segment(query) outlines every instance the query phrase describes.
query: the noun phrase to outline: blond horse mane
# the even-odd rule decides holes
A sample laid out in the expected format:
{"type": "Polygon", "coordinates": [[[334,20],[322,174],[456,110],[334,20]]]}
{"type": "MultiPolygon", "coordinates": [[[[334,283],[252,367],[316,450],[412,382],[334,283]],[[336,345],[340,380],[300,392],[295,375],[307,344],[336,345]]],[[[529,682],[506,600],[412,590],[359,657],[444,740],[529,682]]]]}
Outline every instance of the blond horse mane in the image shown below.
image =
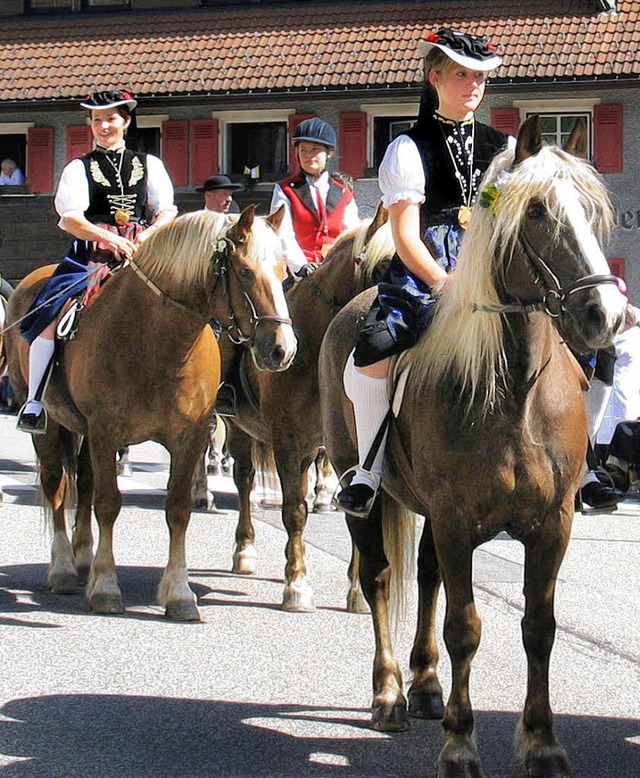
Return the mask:
{"type": "Polygon", "coordinates": [[[388,221],[382,224],[368,240],[368,230],[375,219],[370,217],[365,219],[357,226],[342,234],[332,249],[325,264],[339,259],[342,255],[342,251],[350,242],[349,257],[355,264],[355,277],[357,289],[361,291],[371,285],[376,270],[383,262],[391,257],[395,250],[390,224],[388,221]]]}
{"type": "Polygon", "coordinates": [[[521,223],[532,200],[539,200],[552,215],[558,228],[567,220],[561,200],[557,195],[558,186],[571,186],[584,209],[587,220],[594,233],[601,238],[612,226],[612,210],[608,195],[600,177],[589,164],[556,147],[544,146],[539,153],[514,166],[514,151],[507,150],[496,157],[484,177],[481,189],[494,182],[501,193],[494,214],[491,209],[475,205],[472,218],[463,240],[457,266],[437,307],[433,321],[414,349],[414,363],[418,380],[438,383],[446,378],[460,385],[469,406],[481,395],[484,413],[494,407],[507,370],[502,316],[473,310],[475,305],[488,306],[500,304],[495,281],[502,276],[513,251],[521,223]]]}
{"type": "MultiPolygon", "coordinates": [[[[240,218],[239,214],[222,214],[205,210],[201,210],[181,215],[160,228],[141,245],[135,255],[135,262],[166,292],[179,293],[193,287],[205,284],[212,267],[211,260],[218,241],[240,218]]],[[[263,217],[256,217],[246,243],[247,254],[258,262],[277,254],[278,237],[263,217]],[[266,250],[269,245],[272,250],[270,255],[266,250]]]]}

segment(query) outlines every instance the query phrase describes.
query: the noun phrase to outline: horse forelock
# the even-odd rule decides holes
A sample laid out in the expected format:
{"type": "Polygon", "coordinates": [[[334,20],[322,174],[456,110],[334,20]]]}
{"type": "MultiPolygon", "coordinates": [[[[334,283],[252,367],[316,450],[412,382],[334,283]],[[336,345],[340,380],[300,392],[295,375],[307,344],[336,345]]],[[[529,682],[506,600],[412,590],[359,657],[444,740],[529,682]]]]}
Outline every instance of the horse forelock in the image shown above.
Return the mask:
{"type": "Polygon", "coordinates": [[[456,270],[452,273],[429,328],[415,348],[416,373],[419,379],[432,381],[453,380],[459,385],[469,406],[479,401],[486,413],[495,407],[507,370],[502,316],[478,311],[475,306],[492,306],[500,303],[496,283],[509,259],[528,207],[532,200],[539,200],[555,220],[558,228],[567,221],[567,193],[580,202],[589,228],[600,238],[612,225],[612,212],[609,197],[600,177],[590,165],[556,147],[544,146],[539,153],[514,166],[514,152],[508,149],[494,159],[481,184],[481,192],[489,183],[496,183],[501,194],[494,214],[489,208],[476,207],[463,240],[456,270]]]}
{"type": "Polygon", "coordinates": [[[237,215],[222,214],[205,210],[201,210],[181,215],[161,227],[140,246],[135,255],[135,261],[164,291],[178,293],[183,290],[206,284],[211,270],[211,261],[217,242],[238,219],[237,215]]]}

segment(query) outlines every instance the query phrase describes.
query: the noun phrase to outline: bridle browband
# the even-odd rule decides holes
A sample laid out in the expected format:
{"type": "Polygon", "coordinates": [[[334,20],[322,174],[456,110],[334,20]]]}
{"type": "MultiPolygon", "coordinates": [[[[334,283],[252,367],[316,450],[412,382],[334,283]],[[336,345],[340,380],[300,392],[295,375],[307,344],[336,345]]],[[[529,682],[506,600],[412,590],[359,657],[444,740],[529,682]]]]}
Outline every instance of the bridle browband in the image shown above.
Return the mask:
{"type": "MultiPolygon", "coordinates": [[[[238,248],[231,239],[226,236],[218,240],[210,261],[214,269],[214,282],[210,297],[214,295],[218,284],[222,279],[223,287],[223,295],[228,307],[227,318],[231,324],[221,324],[221,328],[226,332],[229,338],[234,344],[249,343],[253,342],[257,328],[263,321],[274,321],[278,323],[292,325],[292,319],[274,314],[259,315],[252,300],[245,290],[241,291],[250,313],[251,335],[246,335],[238,323],[230,301],[229,271],[238,272],[230,260],[232,255],[238,248]]],[[[187,314],[197,321],[206,324],[210,322],[210,318],[203,315],[171,296],[156,285],[132,259],[128,259],[122,267],[129,265],[151,291],[161,299],[163,303],[167,303],[187,314]]]]}
{"type": "Polygon", "coordinates": [[[585,276],[562,288],[559,280],[547,263],[535,250],[529,241],[520,233],[518,237],[518,242],[531,266],[530,270],[534,283],[544,286],[545,293],[542,299],[534,301],[508,304],[484,305],[474,304],[473,310],[494,313],[529,313],[537,311],[541,311],[553,318],[558,318],[564,313],[568,312],[565,303],[570,296],[578,292],[605,284],[618,284],[617,278],[610,274],[594,274],[585,276]]]}

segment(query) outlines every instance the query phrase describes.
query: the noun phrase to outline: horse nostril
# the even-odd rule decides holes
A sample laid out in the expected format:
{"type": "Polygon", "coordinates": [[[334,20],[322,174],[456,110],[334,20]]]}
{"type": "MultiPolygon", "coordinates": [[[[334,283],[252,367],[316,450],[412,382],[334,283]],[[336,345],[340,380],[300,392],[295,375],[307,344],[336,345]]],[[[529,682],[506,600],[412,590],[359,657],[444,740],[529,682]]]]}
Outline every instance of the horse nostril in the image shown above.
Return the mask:
{"type": "Polygon", "coordinates": [[[587,306],[585,312],[585,324],[591,331],[599,331],[606,325],[606,316],[600,305],[594,303],[587,306]]]}

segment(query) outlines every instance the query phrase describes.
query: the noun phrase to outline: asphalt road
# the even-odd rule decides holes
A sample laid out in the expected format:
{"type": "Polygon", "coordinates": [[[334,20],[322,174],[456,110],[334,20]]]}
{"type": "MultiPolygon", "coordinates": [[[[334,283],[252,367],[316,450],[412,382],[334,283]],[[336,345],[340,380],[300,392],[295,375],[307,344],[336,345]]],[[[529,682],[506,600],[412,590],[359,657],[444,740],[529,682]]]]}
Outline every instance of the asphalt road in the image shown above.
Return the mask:
{"type": "MultiPolygon", "coordinates": [[[[29,437],[14,431],[15,417],[0,414],[0,483],[5,496],[0,512],[0,769],[6,778],[169,778],[232,777],[433,776],[443,736],[438,722],[413,721],[409,732],[387,735],[368,730],[373,642],[370,617],[345,613],[347,534],[340,514],[310,515],[307,535],[307,560],[318,607],[314,614],[300,615],[280,611],[285,536],[276,510],[257,511],[258,574],[247,578],[229,573],[236,517],[231,479],[213,479],[219,512],[193,514],[187,548],[192,581],[203,619],[198,625],[167,622],[155,602],[155,588],[166,560],[169,539],[161,510],[168,465],[166,453],[153,443],[132,448],[133,477],[119,479],[126,498],[115,532],[115,556],[127,612],[121,616],[90,615],[83,594],[54,596],[45,587],[50,544],[37,498],[35,465],[29,437]]],[[[550,687],[558,734],[568,752],[576,778],[632,778],[640,775],[640,504],[628,499],[613,515],[578,516],[557,589],[557,637],[552,662],[550,687]]],[[[483,621],[483,638],[470,681],[477,736],[487,778],[513,778],[522,774],[511,745],[525,691],[526,673],[519,623],[522,613],[522,549],[518,543],[502,536],[476,551],[476,601],[483,621]]],[[[408,613],[398,621],[396,648],[406,679],[414,627],[415,593],[411,587],[408,613]]],[[[450,671],[442,643],[441,680],[448,691],[450,671]]]]}

